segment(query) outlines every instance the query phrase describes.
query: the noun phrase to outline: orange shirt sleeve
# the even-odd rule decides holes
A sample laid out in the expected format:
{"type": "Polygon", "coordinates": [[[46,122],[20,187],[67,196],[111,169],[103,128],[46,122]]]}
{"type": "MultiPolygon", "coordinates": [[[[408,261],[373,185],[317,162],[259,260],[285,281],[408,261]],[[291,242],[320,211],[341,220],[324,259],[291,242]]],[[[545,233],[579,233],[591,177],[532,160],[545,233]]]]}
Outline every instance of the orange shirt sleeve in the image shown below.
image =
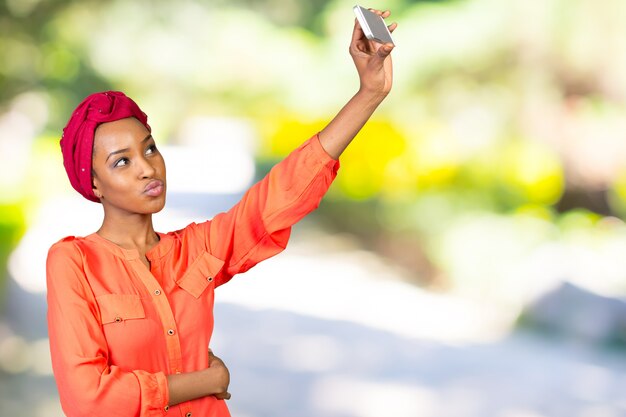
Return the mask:
{"type": "Polygon", "coordinates": [[[246,271],[259,262],[277,254],[286,248],[292,226],[316,208],[336,176],[340,162],[327,155],[316,134],[271,169],[267,176],[250,188],[236,205],[227,212],[218,214],[213,220],[207,223],[210,227],[206,236],[208,249],[215,256],[225,261],[225,266],[217,280],[218,285],[228,281],[233,275],[246,271]]]}
{"type": "Polygon", "coordinates": [[[135,416],[164,416],[164,408],[169,401],[166,375],[161,372],[153,374],[142,371],[125,371],[116,366],[109,364],[107,344],[99,320],[99,312],[95,298],[85,278],[83,257],[80,251],[70,238],[53,245],[49,252],[47,261],[48,309],[48,324],[52,363],[63,410],[68,417],[81,416],[106,416],[110,417],[135,416]]]}

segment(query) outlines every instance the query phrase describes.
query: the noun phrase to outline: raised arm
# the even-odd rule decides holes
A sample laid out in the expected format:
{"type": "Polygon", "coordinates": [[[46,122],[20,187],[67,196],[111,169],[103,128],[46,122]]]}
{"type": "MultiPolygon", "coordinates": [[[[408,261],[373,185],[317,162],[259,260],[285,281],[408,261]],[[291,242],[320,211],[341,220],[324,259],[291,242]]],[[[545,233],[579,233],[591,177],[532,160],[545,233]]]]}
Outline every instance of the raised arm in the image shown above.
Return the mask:
{"type": "MultiPolygon", "coordinates": [[[[392,59],[390,54],[394,47],[393,44],[381,44],[367,39],[356,18],[349,51],[357,70],[360,82],[360,87],[358,91],[340,111],[336,116],[319,134],[320,142],[328,154],[335,159],[337,159],[368,120],[378,106],[390,92],[392,85],[392,59]]],[[[389,11],[383,12],[376,10],[372,10],[384,18],[391,16],[389,11]]],[[[389,26],[390,31],[394,31],[398,24],[394,23],[389,26]]]]}
{"type": "MultiPolygon", "coordinates": [[[[366,39],[356,19],[349,50],[360,78],[360,87],[358,92],[320,133],[307,141],[274,167],[267,176],[248,191],[239,203],[228,212],[217,215],[210,224],[210,230],[206,230],[207,248],[212,254],[225,262],[226,266],[216,281],[219,286],[235,274],[244,272],[259,262],[282,251],[287,244],[291,226],[317,207],[337,173],[339,167],[338,158],[390,91],[392,83],[391,52],[393,48],[392,44],[381,45],[366,39]]],[[[375,11],[382,16],[387,18],[391,13],[375,11]]],[[[395,23],[390,26],[391,32],[397,27],[395,23]]]]}

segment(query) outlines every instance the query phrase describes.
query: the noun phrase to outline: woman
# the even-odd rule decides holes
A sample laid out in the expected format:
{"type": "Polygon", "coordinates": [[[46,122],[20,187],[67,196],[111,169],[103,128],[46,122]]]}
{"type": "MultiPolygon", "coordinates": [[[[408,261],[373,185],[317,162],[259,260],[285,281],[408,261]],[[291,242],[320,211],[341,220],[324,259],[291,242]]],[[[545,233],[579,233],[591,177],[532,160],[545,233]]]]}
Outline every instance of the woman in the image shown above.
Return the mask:
{"type": "MultiPolygon", "coordinates": [[[[86,98],[73,113],[61,139],[65,167],[73,187],[86,198],[102,204],[104,211],[103,224],[97,232],[85,237],[68,237],[54,244],[49,251],[47,266],[49,332],[53,367],[63,409],[68,416],[229,416],[224,400],[230,398],[228,368],[208,348],[212,331],[214,289],[257,263],[282,251],[287,244],[291,226],[316,207],[336,175],[339,156],[390,91],[392,83],[391,53],[393,44],[381,45],[367,40],[356,20],[350,49],[360,80],[360,89],[327,126],[274,167],[266,177],[252,187],[232,209],[200,224],[193,223],[181,230],[165,234],[154,231],[151,214],[161,211],[165,203],[166,174],[164,161],[157,148],[145,115],[131,99],[118,92],[97,93],[86,98]]],[[[386,18],[390,12],[376,12],[386,18]]]]}

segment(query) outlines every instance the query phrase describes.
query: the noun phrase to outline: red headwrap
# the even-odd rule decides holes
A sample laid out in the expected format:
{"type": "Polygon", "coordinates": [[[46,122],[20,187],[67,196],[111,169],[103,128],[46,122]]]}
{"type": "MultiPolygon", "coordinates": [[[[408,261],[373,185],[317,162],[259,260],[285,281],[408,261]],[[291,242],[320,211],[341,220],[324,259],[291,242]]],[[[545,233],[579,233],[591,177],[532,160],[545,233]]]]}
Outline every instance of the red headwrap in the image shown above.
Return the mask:
{"type": "Polygon", "coordinates": [[[63,131],[63,135],[60,142],[65,168],[71,184],[73,188],[86,198],[95,202],[101,201],[93,194],[92,183],[92,154],[95,130],[100,124],[130,117],[134,117],[138,120],[151,132],[151,129],[147,122],[147,116],[134,101],[121,92],[109,91],[92,94],[85,98],[75,110],[63,131]]]}

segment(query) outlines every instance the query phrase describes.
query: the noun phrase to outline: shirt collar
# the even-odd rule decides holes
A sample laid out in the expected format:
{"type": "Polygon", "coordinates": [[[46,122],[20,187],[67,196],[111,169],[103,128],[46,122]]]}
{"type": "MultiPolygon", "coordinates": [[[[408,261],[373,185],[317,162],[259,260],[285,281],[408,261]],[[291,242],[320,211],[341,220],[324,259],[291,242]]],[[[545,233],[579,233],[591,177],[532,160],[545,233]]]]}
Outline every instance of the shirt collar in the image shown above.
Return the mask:
{"type": "MultiPolygon", "coordinates": [[[[126,249],[102,237],[96,233],[92,233],[84,238],[88,240],[104,247],[112,253],[117,256],[128,260],[139,259],[139,252],[135,249],[126,249]]],[[[172,247],[173,241],[173,237],[169,234],[157,232],[160,240],[156,245],[146,252],[146,257],[151,261],[165,256],[172,247]]]]}

